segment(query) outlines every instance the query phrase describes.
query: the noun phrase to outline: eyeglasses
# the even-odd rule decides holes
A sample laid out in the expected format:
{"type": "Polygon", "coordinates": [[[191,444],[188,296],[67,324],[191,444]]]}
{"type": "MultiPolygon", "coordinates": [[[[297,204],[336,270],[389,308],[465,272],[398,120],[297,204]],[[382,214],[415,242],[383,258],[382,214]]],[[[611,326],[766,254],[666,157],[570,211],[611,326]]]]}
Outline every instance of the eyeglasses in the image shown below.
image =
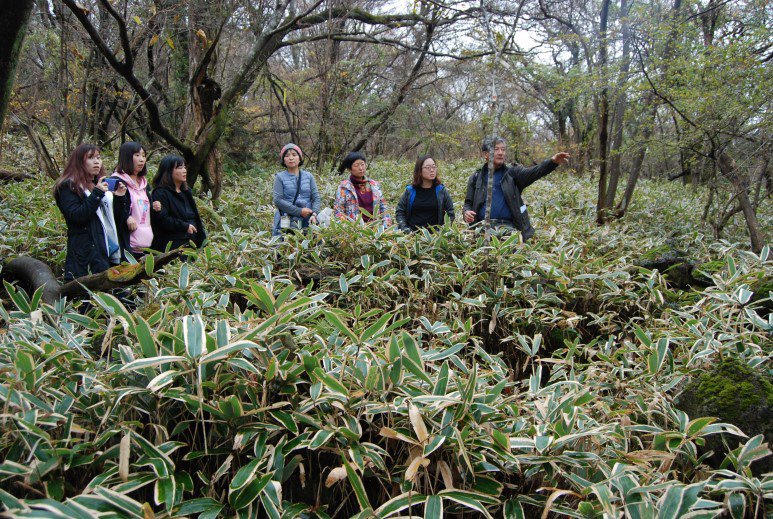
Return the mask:
{"type": "Polygon", "coordinates": [[[435,165],[425,165],[421,167],[423,168],[421,169],[433,170],[437,170],[437,166],[435,165]]]}

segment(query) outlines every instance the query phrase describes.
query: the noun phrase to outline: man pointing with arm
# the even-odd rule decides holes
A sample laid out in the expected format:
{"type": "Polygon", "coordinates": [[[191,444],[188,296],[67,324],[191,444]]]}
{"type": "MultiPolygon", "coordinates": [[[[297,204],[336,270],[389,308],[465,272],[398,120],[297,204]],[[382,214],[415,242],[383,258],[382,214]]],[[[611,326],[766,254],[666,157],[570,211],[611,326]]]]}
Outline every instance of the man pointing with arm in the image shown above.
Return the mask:
{"type": "Polygon", "coordinates": [[[471,225],[484,220],[487,205],[486,194],[488,175],[489,154],[493,151],[493,188],[491,212],[491,226],[495,229],[510,228],[520,230],[525,241],[533,236],[534,232],[529,219],[527,208],[522,199],[521,193],[527,187],[537,180],[547,175],[560,165],[568,163],[570,155],[565,152],[560,152],[538,165],[528,168],[517,164],[509,167],[505,164],[506,154],[506,143],[500,136],[484,142],[482,148],[486,161],[483,167],[475,172],[468,181],[467,190],[463,210],[464,220],[471,225]]]}

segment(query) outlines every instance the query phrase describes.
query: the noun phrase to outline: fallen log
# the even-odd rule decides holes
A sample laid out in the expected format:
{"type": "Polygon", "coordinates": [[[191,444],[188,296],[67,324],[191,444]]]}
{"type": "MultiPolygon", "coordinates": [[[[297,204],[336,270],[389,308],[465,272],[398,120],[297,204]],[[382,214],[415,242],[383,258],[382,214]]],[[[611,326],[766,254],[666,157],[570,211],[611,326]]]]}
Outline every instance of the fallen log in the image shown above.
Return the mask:
{"type": "Polygon", "coordinates": [[[59,282],[51,269],[46,263],[28,256],[20,256],[7,261],[3,269],[2,278],[8,281],[18,281],[31,297],[36,290],[43,286],[42,301],[47,304],[52,304],[62,298],[80,298],[85,296],[91,291],[107,291],[117,288],[134,285],[150,277],[161,268],[179,257],[184,249],[177,249],[154,256],[152,272],[148,273],[145,267],[145,261],[135,264],[122,263],[103,272],[81,277],[63,284],[59,282]]]}
{"type": "Polygon", "coordinates": [[[31,175],[26,173],[21,172],[17,172],[6,170],[0,170],[0,181],[5,181],[9,182],[12,181],[19,182],[30,179],[35,178],[31,175]]]}

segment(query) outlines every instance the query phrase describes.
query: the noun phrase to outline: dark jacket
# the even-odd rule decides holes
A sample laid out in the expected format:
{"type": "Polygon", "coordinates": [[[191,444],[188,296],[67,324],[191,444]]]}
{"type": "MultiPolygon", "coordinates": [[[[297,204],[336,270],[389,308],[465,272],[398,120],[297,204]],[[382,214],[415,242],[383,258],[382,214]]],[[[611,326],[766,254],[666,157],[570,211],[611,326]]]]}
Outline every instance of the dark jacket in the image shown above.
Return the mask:
{"type": "MultiPolygon", "coordinates": [[[[399,228],[404,231],[410,231],[412,207],[416,196],[416,188],[412,185],[408,185],[398,203],[396,210],[396,221],[399,228]]],[[[452,198],[449,192],[443,184],[439,184],[435,187],[435,191],[438,202],[438,221],[442,225],[445,219],[445,215],[448,215],[450,221],[454,221],[455,217],[452,198]]]]}
{"type": "MultiPolygon", "coordinates": [[[[102,272],[108,269],[111,265],[108,254],[103,226],[97,214],[101,202],[106,193],[95,187],[88,196],[80,196],[72,190],[69,181],[62,184],[54,196],[57,204],[65,220],[67,228],[67,248],[64,273],[64,279],[70,280],[90,274],[102,272]]],[[[123,197],[115,196],[113,205],[114,217],[117,221],[119,215],[116,205],[121,205],[123,197]]],[[[123,260],[123,248],[120,254],[123,260]]]]}
{"type": "Polygon", "coordinates": [[[152,249],[164,252],[168,243],[172,243],[170,249],[174,249],[188,244],[192,240],[197,247],[201,247],[206,238],[206,234],[194,199],[190,190],[182,190],[179,194],[172,188],[168,188],[164,186],[160,186],[153,189],[151,202],[159,201],[161,205],[161,211],[151,210],[151,222],[153,233],[152,249]],[[189,222],[182,220],[185,213],[184,199],[188,201],[195,215],[193,224],[198,231],[192,235],[187,233],[189,222]]]}
{"type": "MultiPolygon", "coordinates": [[[[523,239],[527,240],[533,236],[534,230],[530,222],[528,212],[521,196],[523,190],[537,180],[547,175],[558,167],[550,158],[539,164],[529,168],[517,164],[507,168],[502,178],[502,190],[507,204],[513,217],[513,225],[522,233],[523,239]]],[[[481,211],[485,202],[487,187],[483,180],[488,168],[487,164],[472,175],[468,181],[466,196],[463,211],[476,211],[476,222],[484,221],[485,216],[481,211]]],[[[507,167],[503,164],[498,170],[507,167]]]]}

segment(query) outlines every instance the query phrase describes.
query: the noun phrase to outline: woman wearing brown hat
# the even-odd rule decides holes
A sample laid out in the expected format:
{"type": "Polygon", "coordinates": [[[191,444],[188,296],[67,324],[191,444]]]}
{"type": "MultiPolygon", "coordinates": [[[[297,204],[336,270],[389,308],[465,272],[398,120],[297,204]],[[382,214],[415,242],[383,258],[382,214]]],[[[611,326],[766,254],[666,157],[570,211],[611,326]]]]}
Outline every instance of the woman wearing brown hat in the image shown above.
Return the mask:
{"type": "Polygon", "coordinates": [[[286,169],[276,174],[273,192],[273,202],[277,209],[275,213],[272,234],[277,235],[286,230],[307,228],[310,223],[315,223],[316,214],[320,211],[321,202],[317,186],[313,176],[309,171],[299,169],[303,162],[303,154],[301,148],[293,143],[288,143],[280,151],[280,162],[286,169]]]}

